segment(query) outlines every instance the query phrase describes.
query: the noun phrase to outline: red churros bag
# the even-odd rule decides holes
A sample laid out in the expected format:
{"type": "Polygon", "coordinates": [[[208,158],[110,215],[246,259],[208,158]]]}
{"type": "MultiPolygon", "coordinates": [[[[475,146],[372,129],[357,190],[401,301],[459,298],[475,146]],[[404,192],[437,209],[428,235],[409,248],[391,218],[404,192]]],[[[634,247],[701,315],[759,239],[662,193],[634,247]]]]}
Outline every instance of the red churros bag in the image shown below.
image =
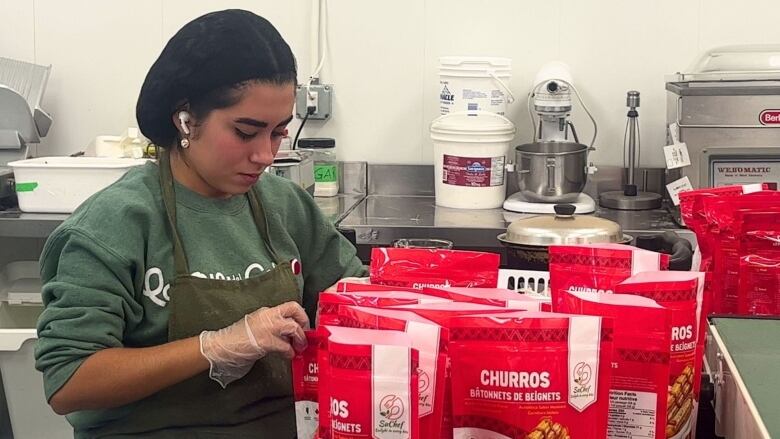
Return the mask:
{"type": "Polygon", "coordinates": [[[561,312],[612,318],[614,327],[612,375],[607,439],[643,437],[666,439],[667,400],[670,371],[670,334],[671,328],[669,311],[650,299],[633,295],[575,292],[566,294],[562,302],[561,312]]]}
{"type": "Polygon", "coordinates": [[[430,287],[493,287],[497,285],[500,255],[493,253],[453,250],[394,248],[373,248],[370,266],[370,278],[372,283],[394,286],[417,288],[430,287]]]}
{"type": "Polygon", "coordinates": [[[527,312],[516,314],[521,317],[504,318],[500,315],[482,316],[464,316],[454,319],[450,344],[454,439],[542,439],[553,438],[602,439],[606,437],[612,345],[612,324],[610,320],[591,316],[576,316],[548,313],[527,312]]]}
{"type": "Polygon", "coordinates": [[[453,300],[459,302],[466,302],[491,305],[527,311],[551,311],[551,303],[550,298],[530,296],[506,289],[498,288],[473,288],[455,287],[433,288],[423,288],[423,293],[453,300]]]}
{"type": "Polygon", "coordinates": [[[429,438],[440,437],[442,433],[443,407],[447,359],[446,350],[447,330],[439,325],[412,312],[396,310],[346,306],[342,306],[339,311],[339,319],[342,326],[372,329],[382,329],[402,331],[409,335],[412,341],[412,347],[419,351],[419,409],[421,437],[429,438]]]}
{"type": "Polygon", "coordinates": [[[292,372],[295,404],[297,435],[298,439],[314,439],[318,438],[317,432],[319,423],[318,391],[319,387],[318,353],[320,342],[324,335],[321,331],[310,330],[306,332],[308,346],[304,351],[297,354],[292,361],[292,372]]]}
{"type": "Polygon", "coordinates": [[[415,292],[420,293],[422,289],[394,286],[390,286],[378,284],[364,283],[358,283],[346,281],[339,281],[336,285],[336,291],[341,293],[358,292],[383,291],[398,291],[415,292]]]}
{"type": "Polygon", "coordinates": [[[747,212],[742,219],[742,238],[740,242],[740,257],[738,291],[739,301],[738,310],[741,315],[780,315],[780,225],[779,212],[747,212]]]}
{"type": "Polygon", "coordinates": [[[412,348],[412,342],[408,335],[402,332],[324,326],[327,333],[327,362],[320,362],[320,376],[327,376],[327,386],[320,389],[320,435],[325,439],[383,438],[402,439],[420,439],[418,408],[418,351],[412,348]]]}
{"type": "MultiPolygon", "coordinates": [[[[755,215],[767,215],[771,218],[780,213],[780,191],[767,191],[738,196],[724,196],[704,198],[703,205],[708,223],[704,239],[708,242],[712,255],[711,272],[711,282],[705,286],[705,298],[711,297],[712,301],[706,304],[705,311],[721,314],[735,314],[746,306],[740,303],[739,278],[740,258],[743,254],[742,245],[746,233],[745,218],[755,215]]],[[[771,223],[766,223],[766,228],[771,227],[771,223]]]]}
{"type": "Polygon", "coordinates": [[[666,426],[667,437],[691,438],[695,429],[698,405],[705,334],[706,316],[702,314],[703,290],[704,274],[696,272],[677,272],[667,271],[640,273],[616,286],[616,293],[639,295],[653,300],[669,310],[671,322],[671,347],[667,421],[666,426]]]}
{"type": "Polygon", "coordinates": [[[780,257],[774,258],[768,258],[756,255],[749,255],[741,258],[740,265],[740,277],[739,284],[741,300],[740,305],[745,308],[740,309],[740,314],[753,315],[780,316],[780,257]]]}
{"type": "Polygon", "coordinates": [[[682,192],[679,194],[680,204],[680,212],[685,225],[697,235],[698,247],[701,253],[702,258],[703,270],[707,267],[710,262],[712,255],[712,251],[710,245],[709,240],[705,238],[707,223],[708,221],[705,215],[704,202],[704,198],[719,196],[732,196],[753,193],[769,189],[769,184],[749,184],[745,185],[728,186],[713,188],[707,188],[682,192]]]}
{"type": "Polygon", "coordinates": [[[549,253],[550,285],[553,311],[557,312],[562,292],[578,291],[604,293],[612,293],[617,284],[640,272],[664,270],[668,269],[669,259],[668,255],[619,244],[599,244],[595,245],[559,246],[550,246],[549,253]]]}
{"type": "Polygon", "coordinates": [[[501,314],[515,313],[523,310],[520,310],[493,305],[489,305],[467,302],[444,302],[440,303],[413,305],[401,305],[389,308],[413,312],[444,327],[449,328],[453,318],[464,315],[501,314]]]}
{"type": "Polygon", "coordinates": [[[401,305],[422,304],[446,302],[450,301],[449,299],[416,293],[403,291],[387,290],[378,290],[374,291],[341,293],[321,293],[319,297],[318,308],[318,323],[321,325],[338,325],[338,310],[340,306],[346,305],[363,306],[376,308],[389,307],[401,305]]]}
{"type": "MultiPolygon", "coordinates": [[[[452,325],[452,320],[459,316],[468,315],[476,315],[499,314],[511,317],[516,316],[522,312],[514,309],[466,302],[445,302],[441,303],[418,305],[404,305],[393,308],[412,312],[438,324],[442,327],[441,348],[445,355],[449,350],[449,329],[452,325]]],[[[452,438],[452,393],[450,371],[446,368],[445,373],[442,428],[442,438],[452,438]]]]}

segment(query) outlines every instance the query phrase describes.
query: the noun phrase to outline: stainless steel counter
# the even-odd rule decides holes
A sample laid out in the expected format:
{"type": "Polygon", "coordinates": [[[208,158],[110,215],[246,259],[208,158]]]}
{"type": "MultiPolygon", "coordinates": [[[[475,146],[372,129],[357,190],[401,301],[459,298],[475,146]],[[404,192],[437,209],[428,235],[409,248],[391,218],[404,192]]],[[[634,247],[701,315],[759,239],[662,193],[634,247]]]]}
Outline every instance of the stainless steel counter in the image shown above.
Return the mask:
{"type": "MultiPolygon", "coordinates": [[[[453,241],[456,247],[493,247],[498,245],[497,235],[504,232],[511,222],[528,215],[505,211],[501,209],[473,210],[452,209],[436,206],[434,196],[369,195],[339,223],[339,228],[355,230],[358,244],[373,245],[388,245],[398,238],[439,238],[453,241]]],[[[693,233],[676,225],[666,210],[658,210],[633,212],[599,209],[594,215],[618,222],[627,234],[636,235],[672,230],[694,241],[693,233]]]]}
{"type": "MultiPolygon", "coordinates": [[[[47,238],[70,214],[46,214],[24,213],[15,209],[11,210],[0,211],[0,238],[47,238]]],[[[326,198],[314,198],[316,203],[331,222],[335,223],[349,212],[364,198],[364,194],[340,194],[334,197],[326,198]]]]}

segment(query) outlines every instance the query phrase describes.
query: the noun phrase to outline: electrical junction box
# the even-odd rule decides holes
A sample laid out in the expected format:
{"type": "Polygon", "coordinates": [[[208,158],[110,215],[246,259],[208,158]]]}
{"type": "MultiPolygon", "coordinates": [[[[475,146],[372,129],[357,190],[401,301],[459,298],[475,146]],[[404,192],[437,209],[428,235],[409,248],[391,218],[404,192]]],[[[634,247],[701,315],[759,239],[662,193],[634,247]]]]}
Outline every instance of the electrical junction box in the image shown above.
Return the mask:
{"type": "Polygon", "coordinates": [[[333,86],[329,84],[311,84],[310,86],[302,85],[297,85],[296,96],[296,117],[302,120],[305,116],[309,106],[316,106],[316,111],[308,116],[308,120],[327,120],[331,118],[332,114],[332,106],[333,86]]]}

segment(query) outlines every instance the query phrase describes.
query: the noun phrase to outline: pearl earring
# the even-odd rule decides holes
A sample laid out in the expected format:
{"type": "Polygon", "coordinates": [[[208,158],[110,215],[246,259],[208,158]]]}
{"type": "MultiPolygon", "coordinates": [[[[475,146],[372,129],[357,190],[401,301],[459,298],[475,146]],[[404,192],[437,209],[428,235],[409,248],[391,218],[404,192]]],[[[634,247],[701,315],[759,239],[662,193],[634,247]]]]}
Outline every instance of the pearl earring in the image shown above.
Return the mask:
{"type": "Polygon", "coordinates": [[[187,149],[190,145],[190,143],[188,139],[185,138],[180,141],[181,148],[187,149]]]}

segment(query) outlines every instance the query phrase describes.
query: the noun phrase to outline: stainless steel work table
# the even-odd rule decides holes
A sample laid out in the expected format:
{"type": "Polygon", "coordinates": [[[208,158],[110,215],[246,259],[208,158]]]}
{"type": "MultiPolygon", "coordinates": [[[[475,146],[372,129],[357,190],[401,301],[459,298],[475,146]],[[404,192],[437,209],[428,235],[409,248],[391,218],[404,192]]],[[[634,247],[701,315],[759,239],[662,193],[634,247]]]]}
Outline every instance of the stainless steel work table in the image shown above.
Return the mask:
{"type": "MultiPolygon", "coordinates": [[[[500,246],[496,238],[498,234],[505,232],[511,222],[527,215],[496,209],[473,210],[455,209],[436,206],[434,196],[388,195],[369,195],[344,218],[338,224],[341,229],[350,229],[355,230],[357,245],[388,245],[399,238],[440,238],[452,241],[456,247],[479,248],[487,248],[500,246]]],[[[695,240],[693,234],[675,223],[670,213],[665,210],[657,210],[633,212],[599,209],[594,215],[620,223],[625,233],[630,235],[654,233],[669,230],[674,231],[688,239],[695,240]]]]}
{"type": "MultiPolygon", "coordinates": [[[[58,214],[24,213],[12,208],[12,210],[0,211],[0,239],[5,238],[47,238],[64,220],[68,218],[69,214],[58,214]]],[[[335,223],[360,202],[364,198],[364,194],[341,194],[330,198],[315,198],[316,203],[331,222],[335,223]]]]}

